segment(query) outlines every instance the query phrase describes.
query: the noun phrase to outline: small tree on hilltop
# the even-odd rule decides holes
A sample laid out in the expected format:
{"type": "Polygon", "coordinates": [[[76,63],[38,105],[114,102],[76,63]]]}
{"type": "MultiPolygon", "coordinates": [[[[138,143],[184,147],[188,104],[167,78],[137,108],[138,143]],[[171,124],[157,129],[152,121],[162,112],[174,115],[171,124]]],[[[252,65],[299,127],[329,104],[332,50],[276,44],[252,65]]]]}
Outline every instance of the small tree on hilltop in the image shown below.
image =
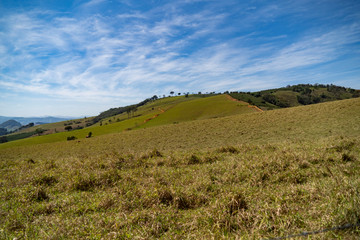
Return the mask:
{"type": "Polygon", "coordinates": [[[66,125],[65,130],[69,131],[72,130],[72,126],[67,126],[66,125]]]}

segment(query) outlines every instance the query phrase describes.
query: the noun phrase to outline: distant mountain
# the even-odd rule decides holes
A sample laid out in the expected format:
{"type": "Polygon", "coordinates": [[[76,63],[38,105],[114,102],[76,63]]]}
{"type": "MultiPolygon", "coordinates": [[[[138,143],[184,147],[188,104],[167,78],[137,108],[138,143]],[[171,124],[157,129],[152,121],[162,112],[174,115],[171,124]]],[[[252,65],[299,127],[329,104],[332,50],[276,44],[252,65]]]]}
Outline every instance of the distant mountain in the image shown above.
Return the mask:
{"type": "Polygon", "coordinates": [[[22,124],[12,119],[10,120],[9,120],[0,124],[0,128],[3,128],[10,132],[11,131],[13,131],[19,129],[22,125],[22,124]]]}
{"type": "Polygon", "coordinates": [[[52,123],[69,120],[74,118],[50,117],[12,117],[0,116],[0,123],[10,120],[14,120],[22,124],[22,125],[26,125],[30,123],[35,123],[40,122],[45,124],[46,123],[52,123]]]}

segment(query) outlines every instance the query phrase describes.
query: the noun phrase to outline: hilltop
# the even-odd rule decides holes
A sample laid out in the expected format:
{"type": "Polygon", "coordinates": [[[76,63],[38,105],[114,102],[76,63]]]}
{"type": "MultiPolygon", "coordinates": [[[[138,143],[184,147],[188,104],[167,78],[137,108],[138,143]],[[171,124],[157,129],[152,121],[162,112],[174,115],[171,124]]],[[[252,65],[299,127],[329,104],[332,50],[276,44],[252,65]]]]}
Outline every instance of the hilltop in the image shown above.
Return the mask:
{"type": "Polygon", "coordinates": [[[354,98],[360,97],[360,90],[333,85],[329,85],[317,84],[313,85],[309,84],[300,84],[296,85],[280,88],[261,91],[255,92],[230,92],[229,94],[236,99],[244,101],[257,106],[263,109],[263,110],[267,110],[297,106],[313,104],[324,102],[354,98]]]}
{"type": "Polygon", "coordinates": [[[13,131],[18,129],[22,126],[21,123],[18,122],[14,120],[10,120],[6,121],[0,124],[0,128],[5,128],[8,132],[13,131]]]}

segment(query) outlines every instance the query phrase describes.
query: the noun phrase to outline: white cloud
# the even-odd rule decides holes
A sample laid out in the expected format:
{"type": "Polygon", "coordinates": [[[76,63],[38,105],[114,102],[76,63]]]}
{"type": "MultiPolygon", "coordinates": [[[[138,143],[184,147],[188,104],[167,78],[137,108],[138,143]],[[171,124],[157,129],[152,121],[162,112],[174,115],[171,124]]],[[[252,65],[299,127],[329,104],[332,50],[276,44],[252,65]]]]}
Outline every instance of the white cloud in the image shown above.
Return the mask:
{"type": "MultiPolygon", "coordinates": [[[[138,101],[155,93],[161,94],[161,89],[173,89],[179,91],[221,91],[236,87],[240,90],[261,88],[265,86],[272,87],[286,82],[286,75],[298,68],[312,66],[334,60],[346,52],[346,45],[356,43],[360,32],[357,24],[343,26],[330,30],[321,30],[304,33],[290,44],[286,42],[287,35],[282,33],[277,36],[265,36],[256,45],[251,42],[258,35],[250,31],[223,40],[222,34],[231,35],[236,26],[222,27],[232,17],[229,13],[217,12],[211,8],[191,13],[186,13],[170,4],[147,12],[121,13],[112,18],[99,15],[69,16],[60,16],[51,12],[32,11],[3,16],[0,21],[3,26],[0,31],[0,69],[7,69],[0,74],[0,90],[35,93],[51,97],[73,99],[79,101],[109,101],[122,98],[138,101]]],[[[265,19],[273,19],[284,13],[284,9],[272,5],[245,11],[260,12],[265,19]]],[[[247,26],[261,20],[259,15],[248,16],[238,27],[247,26]]],[[[87,3],[84,8],[104,1],[94,0],[87,3]]],[[[178,5],[185,4],[179,1],[178,5]]]]}

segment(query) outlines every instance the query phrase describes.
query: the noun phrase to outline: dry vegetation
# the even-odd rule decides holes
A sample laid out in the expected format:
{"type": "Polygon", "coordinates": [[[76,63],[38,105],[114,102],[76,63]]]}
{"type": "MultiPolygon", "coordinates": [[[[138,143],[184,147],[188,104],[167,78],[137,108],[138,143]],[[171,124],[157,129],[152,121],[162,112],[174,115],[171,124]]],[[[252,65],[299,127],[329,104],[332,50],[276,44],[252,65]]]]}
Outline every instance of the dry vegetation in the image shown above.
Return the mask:
{"type": "MultiPolygon", "coordinates": [[[[304,231],[311,231],[349,223],[356,224],[360,218],[360,100],[354,99],[342,101],[280,110],[189,122],[137,130],[76,141],[3,148],[0,152],[0,238],[11,239],[15,237],[25,239],[233,239],[258,239],[283,236],[304,231]]],[[[359,239],[360,227],[337,231],[331,231],[312,236],[312,239],[359,239]]]]}

